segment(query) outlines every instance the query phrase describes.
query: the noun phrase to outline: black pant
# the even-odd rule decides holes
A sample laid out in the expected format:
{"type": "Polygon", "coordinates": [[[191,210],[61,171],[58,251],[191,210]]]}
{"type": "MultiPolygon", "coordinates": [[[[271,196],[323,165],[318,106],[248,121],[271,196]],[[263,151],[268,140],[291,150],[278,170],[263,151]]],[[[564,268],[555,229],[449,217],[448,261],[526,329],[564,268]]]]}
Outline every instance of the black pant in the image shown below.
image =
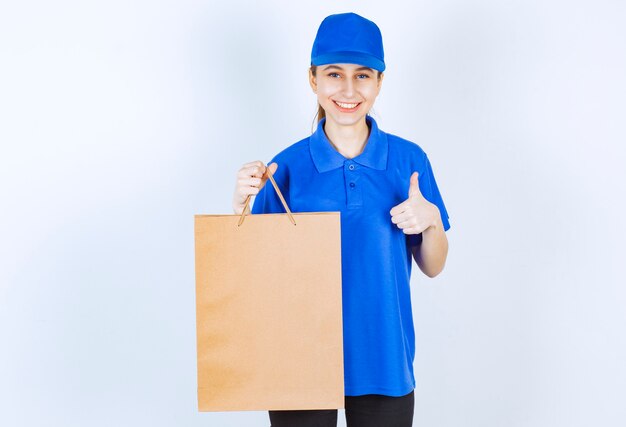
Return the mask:
{"type": "MultiPolygon", "coordinates": [[[[396,397],[374,394],[359,396],[345,396],[345,412],[347,427],[411,427],[414,413],[414,390],[404,396],[396,397]]],[[[271,427],[336,427],[338,414],[336,409],[330,410],[303,410],[269,411],[271,427]]]]}

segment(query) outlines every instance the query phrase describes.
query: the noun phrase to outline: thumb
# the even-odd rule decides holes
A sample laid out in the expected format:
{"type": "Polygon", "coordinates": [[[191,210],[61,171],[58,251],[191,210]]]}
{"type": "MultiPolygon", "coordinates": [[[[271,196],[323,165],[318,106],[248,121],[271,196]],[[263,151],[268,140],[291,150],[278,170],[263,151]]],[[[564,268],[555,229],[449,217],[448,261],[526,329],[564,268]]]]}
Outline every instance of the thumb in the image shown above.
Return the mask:
{"type": "Polygon", "coordinates": [[[418,172],[414,172],[411,176],[410,180],[409,195],[408,193],[409,198],[414,197],[422,195],[421,194],[419,187],[419,182],[418,180],[419,174],[418,172]]]}
{"type": "Polygon", "coordinates": [[[268,178],[269,174],[270,171],[273,176],[274,175],[278,167],[278,164],[274,162],[267,166],[267,167],[264,174],[263,175],[263,180],[269,179],[268,178]],[[268,170],[269,168],[269,172],[268,171],[268,170]]]}
{"type": "Polygon", "coordinates": [[[274,162],[267,166],[261,178],[261,181],[258,187],[259,191],[264,187],[266,183],[269,179],[269,175],[271,172],[272,176],[273,176],[276,171],[278,167],[278,164],[274,162]]]}
{"type": "Polygon", "coordinates": [[[276,174],[275,173],[278,168],[278,164],[274,162],[275,163],[272,163],[268,166],[272,174],[276,174]]]}

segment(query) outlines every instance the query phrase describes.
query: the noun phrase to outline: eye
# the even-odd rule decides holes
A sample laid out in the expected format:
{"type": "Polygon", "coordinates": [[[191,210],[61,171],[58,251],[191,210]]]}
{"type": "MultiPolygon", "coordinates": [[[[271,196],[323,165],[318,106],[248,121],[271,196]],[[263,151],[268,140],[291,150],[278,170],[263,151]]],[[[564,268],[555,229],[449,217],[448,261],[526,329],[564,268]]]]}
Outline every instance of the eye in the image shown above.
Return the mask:
{"type": "Polygon", "coordinates": [[[366,79],[370,77],[369,75],[365,74],[360,74],[358,75],[359,79],[363,79],[360,77],[362,77],[366,79]]]}
{"type": "Polygon", "coordinates": [[[331,77],[335,76],[339,76],[339,74],[334,72],[332,72],[327,75],[331,77]]]}

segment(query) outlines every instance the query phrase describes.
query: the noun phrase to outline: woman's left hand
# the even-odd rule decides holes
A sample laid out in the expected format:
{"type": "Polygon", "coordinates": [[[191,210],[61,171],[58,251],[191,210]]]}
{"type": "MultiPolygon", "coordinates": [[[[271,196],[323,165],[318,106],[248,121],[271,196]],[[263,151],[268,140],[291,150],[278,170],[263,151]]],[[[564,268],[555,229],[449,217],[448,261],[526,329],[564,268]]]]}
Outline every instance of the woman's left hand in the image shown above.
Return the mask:
{"type": "Polygon", "coordinates": [[[439,215],[439,210],[436,205],[426,200],[419,189],[418,172],[415,172],[411,175],[408,199],[401,203],[393,207],[390,211],[392,222],[398,226],[405,234],[418,234],[432,226],[435,226],[439,215]]]}

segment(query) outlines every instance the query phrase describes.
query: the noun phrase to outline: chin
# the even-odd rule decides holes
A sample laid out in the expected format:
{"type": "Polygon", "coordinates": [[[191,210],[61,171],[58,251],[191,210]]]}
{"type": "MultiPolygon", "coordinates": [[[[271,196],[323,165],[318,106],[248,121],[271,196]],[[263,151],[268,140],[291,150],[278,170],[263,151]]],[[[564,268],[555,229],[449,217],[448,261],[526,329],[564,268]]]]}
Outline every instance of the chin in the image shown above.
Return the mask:
{"type": "Polygon", "coordinates": [[[351,115],[347,114],[343,115],[327,115],[327,121],[329,117],[336,123],[340,125],[347,126],[355,125],[365,119],[365,115],[351,115]]]}

